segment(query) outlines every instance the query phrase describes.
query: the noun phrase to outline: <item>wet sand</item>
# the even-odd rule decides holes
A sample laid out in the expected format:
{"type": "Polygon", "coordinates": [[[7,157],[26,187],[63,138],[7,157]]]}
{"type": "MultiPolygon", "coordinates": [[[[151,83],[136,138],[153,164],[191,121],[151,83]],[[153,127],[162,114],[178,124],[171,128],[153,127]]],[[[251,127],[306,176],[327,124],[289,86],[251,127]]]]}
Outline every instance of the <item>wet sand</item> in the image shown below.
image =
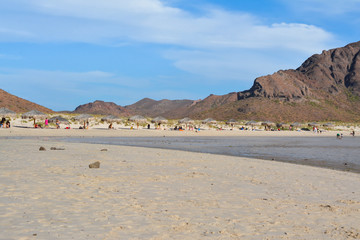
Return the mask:
{"type": "Polygon", "coordinates": [[[340,140],[334,137],[314,135],[316,136],[279,137],[263,136],[259,137],[253,136],[221,137],[222,136],[213,137],[209,136],[203,137],[199,136],[193,137],[113,137],[110,138],[104,137],[77,138],[75,137],[60,139],[64,141],[100,144],[106,144],[169,149],[234,156],[246,157],[294,163],[340,170],[360,173],[360,138],[356,137],[345,137],[340,140]]]}

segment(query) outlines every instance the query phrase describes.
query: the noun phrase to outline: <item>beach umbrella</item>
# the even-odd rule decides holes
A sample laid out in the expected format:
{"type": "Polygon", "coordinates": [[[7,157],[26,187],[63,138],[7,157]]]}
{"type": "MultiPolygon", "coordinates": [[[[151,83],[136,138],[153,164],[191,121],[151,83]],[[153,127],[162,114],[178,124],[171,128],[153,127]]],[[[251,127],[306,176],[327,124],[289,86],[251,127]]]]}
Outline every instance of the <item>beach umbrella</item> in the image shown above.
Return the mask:
{"type": "Polygon", "coordinates": [[[10,110],[4,107],[0,108],[0,117],[14,117],[16,116],[16,112],[10,110]]]}
{"type": "Polygon", "coordinates": [[[302,125],[302,124],[298,122],[295,122],[289,125],[292,127],[298,127],[302,125]]]}
{"type": "Polygon", "coordinates": [[[34,120],[37,119],[44,119],[46,116],[46,114],[41,112],[37,110],[32,110],[28,112],[21,115],[23,116],[20,117],[25,118],[33,118],[34,120]]]}
{"type": "Polygon", "coordinates": [[[321,124],[314,122],[310,123],[309,122],[308,126],[312,126],[313,127],[318,126],[321,124]]]}
{"type": "Polygon", "coordinates": [[[322,125],[325,127],[330,127],[328,128],[334,127],[334,124],[332,123],[326,123],[322,125]]]}
{"type": "Polygon", "coordinates": [[[69,120],[60,116],[56,116],[51,118],[50,117],[49,122],[51,122],[55,123],[57,119],[60,123],[66,124],[69,124],[69,120]]]}
{"type": "Polygon", "coordinates": [[[281,127],[285,127],[283,128],[288,127],[290,126],[290,124],[284,123],[283,123],[277,123],[276,126],[280,128],[281,127]]]}
{"type": "Polygon", "coordinates": [[[151,122],[156,123],[166,123],[169,121],[167,119],[161,116],[159,116],[153,119],[152,120],[151,122]]]}
{"type": "Polygon", "coordinates": [[[184,118],[180,120],[179,119],[179,123],[186,123],[184,124],[194,123],[194,120],[191,119],[187,117],[184,118]]]}
{"type": "Polygon", "coordinates": [[[265,121],[261,123],[261,125],[266,126],[275,126],[275,123],[270,121],[265,121]]]}
{"type": "Polygon", "coordinates": [[[101,121],[112,122],[118,122],[122,121],[122,119],[116,116],[112,115],[108,115],[108,116],[102,118],[101,121]]]}
{"type": "Polygon", "coordinates": [[[91,115],[87,114],[81,114],[77,116],[72,119],[79,121],[83,121],[95,118],[91,115]]]}
{"type": "Polygon", "coordinates": [[[262,125],[260,124],[262,123],[258,122],[252,120],[248,122],[244,125],[250,125],[252,126],[257,125],[262,125]]]}
{"type": "Polygon", "coordinates": [[[201,122],[204,124],[215,124],[218,122],[214,119],[212,118],[208,118],[204,120],[201,122]]]}
{"type": "Polygon", "coordinates": [[[230,125],[233,124],[233,125],[238,123],[235,119],[231,119],[227,121],[226,124],[230,125]]]}
{"type": "Polygon", "coordinates": [[[129,121],[138,122],[136,123],[141,122],[146,122],[147,120],[146,118],[140,115],[136,115],[131,117],[130,116],[129,121]]]}

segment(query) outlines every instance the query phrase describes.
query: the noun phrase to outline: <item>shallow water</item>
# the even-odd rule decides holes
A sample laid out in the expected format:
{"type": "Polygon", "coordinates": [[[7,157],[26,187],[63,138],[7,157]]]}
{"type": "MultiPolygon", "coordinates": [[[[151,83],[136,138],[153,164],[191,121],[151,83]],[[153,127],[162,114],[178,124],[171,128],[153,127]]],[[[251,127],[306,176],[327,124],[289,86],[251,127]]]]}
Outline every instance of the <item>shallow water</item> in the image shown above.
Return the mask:
{"type": "Polygon", "coordinates": [[[104,137],[78,138],[74,137],[70,138],[57,138],[59,140],[71,142],[133,146],[181,150],[196,152],[217,154],[255,158],[295,163],[348,171],[360,172],[360,138],[356,137],[345,137],[340,140],[333,137],[319,137],[315,136],[313,137],[114,137],[104,137]]]}

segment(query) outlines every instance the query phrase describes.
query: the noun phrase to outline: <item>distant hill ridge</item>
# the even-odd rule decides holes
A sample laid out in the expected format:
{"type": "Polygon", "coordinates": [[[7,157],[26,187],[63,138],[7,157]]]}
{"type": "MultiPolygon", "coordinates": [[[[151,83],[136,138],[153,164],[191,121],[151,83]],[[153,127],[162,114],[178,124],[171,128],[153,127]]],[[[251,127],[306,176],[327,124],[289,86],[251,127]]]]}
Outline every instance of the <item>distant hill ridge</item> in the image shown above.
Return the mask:
{"type": "Polygon", "coordinates": [[[105,115],[110,115],[110,114],[118,116],[129,116],[132,114],[127,109],[112,102],[106,102],[98,100],[97,100],[92,103],[89,103],[78,106],[74,111],[74,113],[87,113],[105,115]]]}
{"type": "Polygon", "coordinates": [[[1,89],[0,90],[0,107],[4,107],[18,113],[22,113],[27,112],[33,110],[37,110],[46,113],[52,113],[54,112],[50,109],[45,107],[13,95],[1,89]]]}

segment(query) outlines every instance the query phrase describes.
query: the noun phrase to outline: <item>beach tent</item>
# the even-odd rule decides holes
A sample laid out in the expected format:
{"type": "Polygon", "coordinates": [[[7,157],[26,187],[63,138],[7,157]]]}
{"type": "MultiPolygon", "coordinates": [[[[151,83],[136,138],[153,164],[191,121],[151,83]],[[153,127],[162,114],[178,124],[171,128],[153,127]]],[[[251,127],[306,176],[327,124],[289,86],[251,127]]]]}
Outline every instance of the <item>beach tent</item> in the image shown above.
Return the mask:
{"type": "Polygon", "coordinates": [[[136,115],[131,117],[130,116],[129,121],[140,123],[138,122],[147,122],[147,119],[144,117],[140,115],[136,115]]]}
{"type": "Polygon", "coordinates": [[[166,123],[169,121],[167,119],[161,116],[159,116],[153,119],[152,120],[151,122],[156,123],[166,123]]]}
{"type": "Polygon", "coordinates": [[[69,124],[69,120],[60,116],[56,116],[51,118],[50,117],[49,122],[56,123],[56,119],[57,120],[61,123],[65,124],[69,124]]]}
{"type": "Polygon", "coordinates": [[[108,116],[102,118],[101,121],[112,122],[121,122],[122,120],[122,119],[116,116],[112,115],[108,115],[108,116]]]}
{"type": "Polygon", "coordinates": [[[4,107],[0,108],[0,117],[14,117],[16,116],[16,112],[10,110],[4,107]]]}
{"type": "Polygon", "coordinates": [[[218,122],[214,119],[212,118],[208,118],[204,120],[201,122],[204,124],[215,124],[218,122]]]}
{"type": "Polygon", "coordinates": [[[91,115],[87,114],[81,114],[73,118],[74,120],[81,121],[85,121],[87,120],[95,118],[91,115]]]}

